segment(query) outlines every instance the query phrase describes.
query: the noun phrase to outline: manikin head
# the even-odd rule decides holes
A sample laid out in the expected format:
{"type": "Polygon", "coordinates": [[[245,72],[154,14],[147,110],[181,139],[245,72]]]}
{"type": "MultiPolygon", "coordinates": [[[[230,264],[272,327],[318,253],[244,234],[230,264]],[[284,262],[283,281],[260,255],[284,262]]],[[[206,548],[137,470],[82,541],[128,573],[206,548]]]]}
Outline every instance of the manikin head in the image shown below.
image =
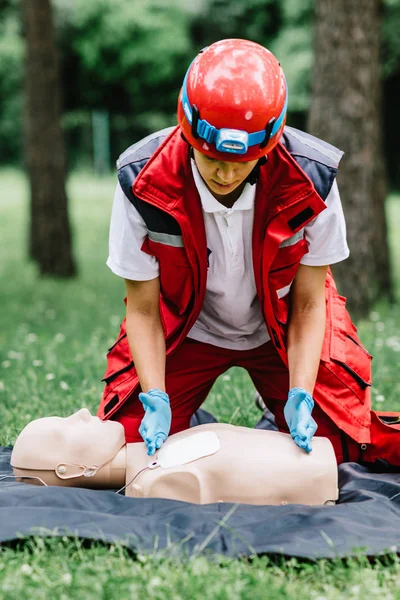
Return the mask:
{"type": "Polygon", "coordinates": [[[46,483],[62,485],[64,480],[68,485],[69,480],[74,480],[73,485],[80,485],[79,478],[93,477],[94,484],[96,476],[99,481],[104,478],[110,463],[125,445],[124,427],[119,423],[112,421],[101,421],[97,416],[92,416],[88,409],[84,408],[66,418],[56,417],[48,417],[35,420],[28,424],[17,438],[11,457],[11,464],[16,475],[27,475],[28,471],[42,478],[46,483]],[[97,476],[96,468],[104,465],[97,476]]]}

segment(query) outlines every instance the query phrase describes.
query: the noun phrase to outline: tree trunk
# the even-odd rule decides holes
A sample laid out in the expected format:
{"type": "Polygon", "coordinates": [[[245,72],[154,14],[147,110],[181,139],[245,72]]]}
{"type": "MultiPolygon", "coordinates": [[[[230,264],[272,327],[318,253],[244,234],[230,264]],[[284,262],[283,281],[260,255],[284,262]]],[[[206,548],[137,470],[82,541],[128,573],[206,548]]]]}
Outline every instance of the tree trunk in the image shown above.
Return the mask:
{"type": "Polygon", "coordinates": [[[380,57],[381,0],[316,0],[315,45],[312,99],[309,117],[309,131],[344,150],[346,154],[341,165],[338,182],[346,219],[350,258],[335,268],[340,285],[340,291],[348,297],[350,306],[359,315],[365,314],[377,298],[383,295],[391,297],[392,287],[385,215],[385,170],[382,146],[380,57]]]}
{"type": "Polygon", "coordinates": [[[50,0],[23,0],[26,37],[26,142],[27,165],[29,174],[31,198],[30,231],[30,256],[38,263],[41,274],[67,277],[75,274],[75,267],[71,247],[71,235],[67,204],[64,142],[60,123],[61,111],[58,56],[55,43],[50,0]]]}

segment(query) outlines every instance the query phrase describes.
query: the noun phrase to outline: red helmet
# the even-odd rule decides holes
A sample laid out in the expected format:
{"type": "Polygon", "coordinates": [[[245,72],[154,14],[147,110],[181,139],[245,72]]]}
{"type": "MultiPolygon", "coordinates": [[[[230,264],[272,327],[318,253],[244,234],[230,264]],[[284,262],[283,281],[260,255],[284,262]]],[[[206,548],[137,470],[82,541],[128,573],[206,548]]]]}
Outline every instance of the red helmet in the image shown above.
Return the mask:
{"type": "Polygon", "coordinates": [[[178,100],[178,122],[185,137],[190,144],[201,153],[219,160],[243,162],[259,159],[272,150],[280,140],[286,120],[287,98],[287,88],[285,76],[277,60],[272,53],[257,43],[240,39],[226,39],[215,43],[201,51],[191,64],[186,74],[178,100]]]}

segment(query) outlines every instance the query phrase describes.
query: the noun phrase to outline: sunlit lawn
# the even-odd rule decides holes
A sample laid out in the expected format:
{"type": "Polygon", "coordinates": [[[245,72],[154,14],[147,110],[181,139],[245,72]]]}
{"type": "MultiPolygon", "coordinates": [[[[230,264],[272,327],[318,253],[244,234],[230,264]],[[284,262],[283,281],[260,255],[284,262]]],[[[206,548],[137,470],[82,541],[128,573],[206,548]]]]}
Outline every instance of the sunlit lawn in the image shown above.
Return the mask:
{"type": "MultiPolygon", "coordinates": [[[[38,278],[36,268],[26,260],[27,190],[25,179],[15,171],[2,171],[0,176],[0,441],[2,445],[13,444],[18,433],[29,420],[51,414],[65,416],[84,405],[96,412],[102,389],[101,378],[105,368],[105,351],[114,339],[124,312],[124,284],[106,268],[108,227],[115,178],[96,179],[91,176],[75,175],[69,185],[74,231],[75,250],[80,276],[74,281],[56,281],[38,278]]],[[[312,600],[364,598],[400,599],[400,590],[396,588],[396,578],[400,581],[400,566],[395,558],[385,566],[379,562],[372,565],[363,560],[340,563],[321,561],[315,564],[301,564],[294,560],[272,564],[266,559],[256,559],[250,563],[236,560],[195,558],[187,561],[169,556],[152,556],[135,559],[122,549],[95,544],[86,549],[78,541],[56,540],[44,542],[39,539],[18,549],[4,549],[0,556],[0,598],[274,598],[292,598],[312,600]]],[[[359,324],[361,338],[374,355],[374,404],[383,410],[400,409],[400,380],[397,376],[400,353],[400,308],[382,303],[372,311],[369,320],[359,324]]],[[[234,368],[216,383],[205,406],[221,420],[253,427],[260,415],[253,403],[254,389],[246,373],[234,368]]],[[[396,275],[400,282],[400,198],[392,197],[388,204],[396,275]]]]}

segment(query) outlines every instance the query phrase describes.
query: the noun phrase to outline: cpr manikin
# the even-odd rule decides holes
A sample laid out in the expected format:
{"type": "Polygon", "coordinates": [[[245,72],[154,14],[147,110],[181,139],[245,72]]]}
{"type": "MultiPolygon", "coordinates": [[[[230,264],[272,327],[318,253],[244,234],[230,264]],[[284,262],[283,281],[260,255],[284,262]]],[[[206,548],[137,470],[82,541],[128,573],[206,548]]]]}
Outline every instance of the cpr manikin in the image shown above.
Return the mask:
{"type": "Polygon", "coordinates": [[[126,496],[147,498],[152,497],[166,498],[202,504],[222,501],[274,505],[295,503],[318,505],[334,502],[338,498],[336,457],[328,438],[314,437],[312,453],[308,454],[295,445],[289,434],[279,432],[258,430],[225,424],[212,424],[200,425],[170,436],[159,451],[152,457],[147,456],[145,443],[126,443],[122,424],[112,421],[102,421],[83,408],[67,418],[49,417],[36,420],[28,424],[17,438],[11,458],[14,474],[19,477],[27,477],[26,482],[37,483],[39,478],[48,485],[100,488],[125,488],[126,496]]]}

